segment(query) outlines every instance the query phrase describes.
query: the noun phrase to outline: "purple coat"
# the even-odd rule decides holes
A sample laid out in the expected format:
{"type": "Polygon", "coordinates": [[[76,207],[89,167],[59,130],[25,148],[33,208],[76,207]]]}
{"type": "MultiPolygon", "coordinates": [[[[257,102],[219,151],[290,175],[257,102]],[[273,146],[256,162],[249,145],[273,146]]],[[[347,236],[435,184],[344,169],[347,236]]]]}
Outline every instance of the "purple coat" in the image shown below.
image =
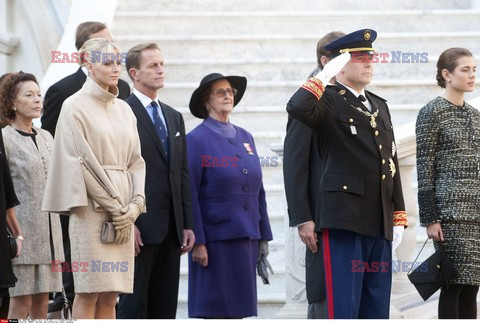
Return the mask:
{"type": "Polygon", "coordinates": [[[206,318],[239,318],[257,315],[256,265],[258,254],[258,240],[272,240],[272,234],[268,217],[260,163],[251,134],[236,126],[236,138],[229,139],[214,131],[203,123],[187,135],[187,146],[191,184],[192,206],[196,244],[205,244],[208,252],[208,267],[203,267],[189,259],[189,295],[188,299],[189,317],[206,318]]]}
{"type": "Polygon", "coordinates": [[[235,126],[237,132],[234,140],[221,137],[202,123],[187,135],[187,145],[191,183],[192,203],[192,210],[194,221],[194,230],[196,238],[196,244],[204,244],[208,241],[217,241],[241,238],[248,238],[254,240],[272,240],[272,235],[268,217],[260,163],[251,134],[239,127],[235,126]]]}

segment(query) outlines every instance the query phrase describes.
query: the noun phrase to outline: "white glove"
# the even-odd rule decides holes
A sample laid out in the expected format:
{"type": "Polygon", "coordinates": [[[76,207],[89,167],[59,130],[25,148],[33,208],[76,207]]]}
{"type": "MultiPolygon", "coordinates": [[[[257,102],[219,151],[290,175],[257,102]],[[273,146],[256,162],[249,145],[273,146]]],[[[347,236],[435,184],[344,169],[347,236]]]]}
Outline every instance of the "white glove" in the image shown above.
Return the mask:
{"type": "Polygon", "coordinates": [[[330,61],[324,66],[323,70],[316,74],[314,77],[318,79],[322,82],[324,86],[328,85],[330,80],[338,74],[349,61],[351,57],[349,51],[338,56],[330,61]]]}
{"type": "Polygon", "coordinates": [[[394,226],[393,229],[393,236],[392,249],[392,253],[395,252],[396,248],[401,244],[404,230],[404,226],[402,225],[398,226],[394,226]]]}

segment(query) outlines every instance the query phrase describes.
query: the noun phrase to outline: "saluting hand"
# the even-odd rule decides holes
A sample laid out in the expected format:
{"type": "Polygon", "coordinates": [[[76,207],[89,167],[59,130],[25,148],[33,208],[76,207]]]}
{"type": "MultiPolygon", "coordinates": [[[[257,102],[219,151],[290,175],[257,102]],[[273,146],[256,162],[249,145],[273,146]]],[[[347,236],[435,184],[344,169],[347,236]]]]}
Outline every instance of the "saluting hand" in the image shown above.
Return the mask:
{"type": "Polygon", "coordinates": [[[337,75],[350,60],[350,53],[346,52],[336,57],[328,62],[321,71],[314,76],[314,77],[318,79],[322,82],[324,86],[328,85],[330,80],[337,75]]]}

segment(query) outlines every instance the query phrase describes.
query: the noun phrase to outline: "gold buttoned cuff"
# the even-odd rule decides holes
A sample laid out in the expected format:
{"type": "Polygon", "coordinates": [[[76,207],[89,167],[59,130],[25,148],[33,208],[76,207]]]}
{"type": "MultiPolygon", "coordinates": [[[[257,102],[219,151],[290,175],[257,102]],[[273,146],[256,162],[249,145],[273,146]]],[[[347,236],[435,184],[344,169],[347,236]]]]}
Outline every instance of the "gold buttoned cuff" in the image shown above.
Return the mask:
{"type": "Polygon", "coordinates": [[[310,77],[301,87],[310,92],[318,99],[319,101],[322,96],[325,90],[325,87],[322,82],[318,79],[314,77],[310,77]]]}
{"type": "Polygon", "coordinates": [[[395,211],[393,217],[393,226],[398,226],[402,225],[406,227],[408,226],[408,224],[407,215],[405,211],[395,211]]]}

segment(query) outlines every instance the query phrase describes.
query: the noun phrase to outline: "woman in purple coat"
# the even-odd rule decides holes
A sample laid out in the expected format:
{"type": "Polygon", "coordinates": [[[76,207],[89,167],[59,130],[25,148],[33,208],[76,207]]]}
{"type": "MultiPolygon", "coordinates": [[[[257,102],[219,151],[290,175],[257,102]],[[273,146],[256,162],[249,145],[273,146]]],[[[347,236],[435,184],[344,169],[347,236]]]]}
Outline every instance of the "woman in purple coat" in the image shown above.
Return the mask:
{"type": "Polygon", "coordinates": [[[226,76],[216,73],[212,73],[203,78],[199,86],[192,95],[189,106],[193,115],[206,120],[187,135],[187,143],[192,195],[192,208],[196,241],[189,260],[189,295],[188,299],[189,317],[202,318],[241,318],[257,315],[257,298],[255,266],[257,265],[265,284],[269,282],[265,275],[266,256],[268,255],[268,240],[273,240],[268,217],[260,163],[255,147],[252,135],[245,130],[230,123],[229,118],[234,106],[239,103],[246,89],[246,78],[237,76],[226,76]]]}

